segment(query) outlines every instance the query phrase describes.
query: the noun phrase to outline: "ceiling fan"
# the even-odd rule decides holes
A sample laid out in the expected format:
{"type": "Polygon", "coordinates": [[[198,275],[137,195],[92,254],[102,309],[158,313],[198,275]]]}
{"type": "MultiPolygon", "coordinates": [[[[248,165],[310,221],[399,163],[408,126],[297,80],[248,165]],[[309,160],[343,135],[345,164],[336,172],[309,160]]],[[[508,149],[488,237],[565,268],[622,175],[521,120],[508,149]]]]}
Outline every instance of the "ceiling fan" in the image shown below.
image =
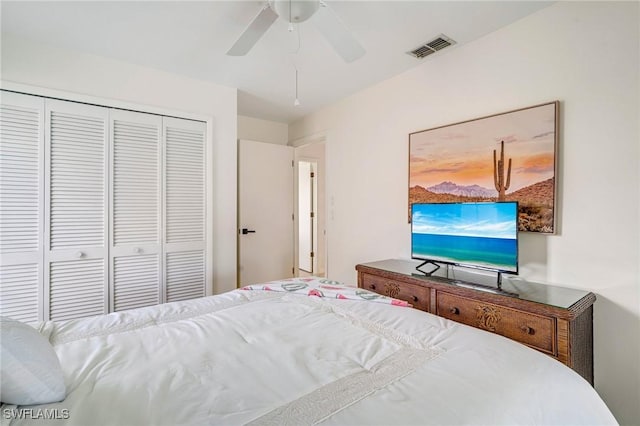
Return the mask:
{"type": "Polygon", "coordinates": [[[312,22],[332,46],[337,53],[347,62],[352,62],[364,55],[365,51],[340,20],[329,8],[323,0],[269,0],[226,54],[233,56],[245,56],[271,26],[279,16],[292,24],[301,23],[314,16],[312,22]]]}

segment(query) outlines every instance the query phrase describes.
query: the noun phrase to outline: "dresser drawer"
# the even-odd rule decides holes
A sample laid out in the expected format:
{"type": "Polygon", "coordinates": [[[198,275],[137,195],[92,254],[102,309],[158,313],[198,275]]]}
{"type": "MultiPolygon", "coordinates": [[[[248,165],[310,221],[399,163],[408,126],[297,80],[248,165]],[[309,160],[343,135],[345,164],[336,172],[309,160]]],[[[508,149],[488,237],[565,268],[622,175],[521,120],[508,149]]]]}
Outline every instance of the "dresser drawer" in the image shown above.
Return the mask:
{"type": "Polygon", "coordinates": [[[430,292],[429,288],[419,286],[391,280],[376,276],[365,274],[362,275],[362,288],[390,297],[406,301],[416,308],[425,311],[429,311],[430,292]]]}
{"type": "Polygon", "coordinates": [[[552,355],[556,355],[555,322],[554,318],[528,313],[514,309],[508,308],[439,291],[437,295],[437,315],[478,328],[490,331],[504,336],[525,344],[552,355]]]}

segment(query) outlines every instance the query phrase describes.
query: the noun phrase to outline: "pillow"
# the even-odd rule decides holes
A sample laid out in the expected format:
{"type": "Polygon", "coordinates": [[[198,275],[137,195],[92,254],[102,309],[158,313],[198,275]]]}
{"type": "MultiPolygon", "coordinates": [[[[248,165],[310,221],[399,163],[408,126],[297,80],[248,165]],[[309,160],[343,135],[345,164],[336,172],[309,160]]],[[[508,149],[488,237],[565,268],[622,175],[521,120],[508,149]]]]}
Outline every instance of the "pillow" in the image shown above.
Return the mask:
{"type": "Polygon", "coordinates": [[[56,354],[50,342],[33,327],[6,317],[0,317],[0,401],[7,404],[26,405],[43,404],[64,400],[66,391],[62,370],[56,354]]]}

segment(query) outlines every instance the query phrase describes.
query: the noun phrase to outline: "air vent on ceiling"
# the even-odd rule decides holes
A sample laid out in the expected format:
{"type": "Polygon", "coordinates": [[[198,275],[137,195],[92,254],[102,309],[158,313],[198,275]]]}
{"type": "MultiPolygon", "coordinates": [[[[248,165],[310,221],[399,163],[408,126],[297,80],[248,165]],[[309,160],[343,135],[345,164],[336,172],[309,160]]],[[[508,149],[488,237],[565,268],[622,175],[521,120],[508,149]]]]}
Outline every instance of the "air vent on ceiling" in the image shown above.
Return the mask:
{"type": "Polygon", "coordinates": [[[455,41],[442,34],[430,41],[407,53],[417,58],[423,58],[429,55],[456,43],[455,41]]]}

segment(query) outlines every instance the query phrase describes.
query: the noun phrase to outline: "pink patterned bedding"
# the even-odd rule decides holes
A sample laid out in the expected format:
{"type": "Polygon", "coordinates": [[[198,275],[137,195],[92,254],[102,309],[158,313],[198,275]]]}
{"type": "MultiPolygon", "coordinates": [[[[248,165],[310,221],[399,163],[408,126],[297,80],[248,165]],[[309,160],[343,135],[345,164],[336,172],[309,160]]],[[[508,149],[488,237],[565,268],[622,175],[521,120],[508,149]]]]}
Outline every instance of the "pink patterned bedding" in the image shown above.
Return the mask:
{"type": "Polygon", "coordinates": [[[240,290],[254,290],[284,292],[294,294],[325,298],[354,300],[387,304],[404,307],[412,307],[409,303],[405,301],[385,296],[363,289],[354,287],[346,286],[336,281],[315,277],[310,277],[306,278],[292,278],[245,286],[240,290]]]}

